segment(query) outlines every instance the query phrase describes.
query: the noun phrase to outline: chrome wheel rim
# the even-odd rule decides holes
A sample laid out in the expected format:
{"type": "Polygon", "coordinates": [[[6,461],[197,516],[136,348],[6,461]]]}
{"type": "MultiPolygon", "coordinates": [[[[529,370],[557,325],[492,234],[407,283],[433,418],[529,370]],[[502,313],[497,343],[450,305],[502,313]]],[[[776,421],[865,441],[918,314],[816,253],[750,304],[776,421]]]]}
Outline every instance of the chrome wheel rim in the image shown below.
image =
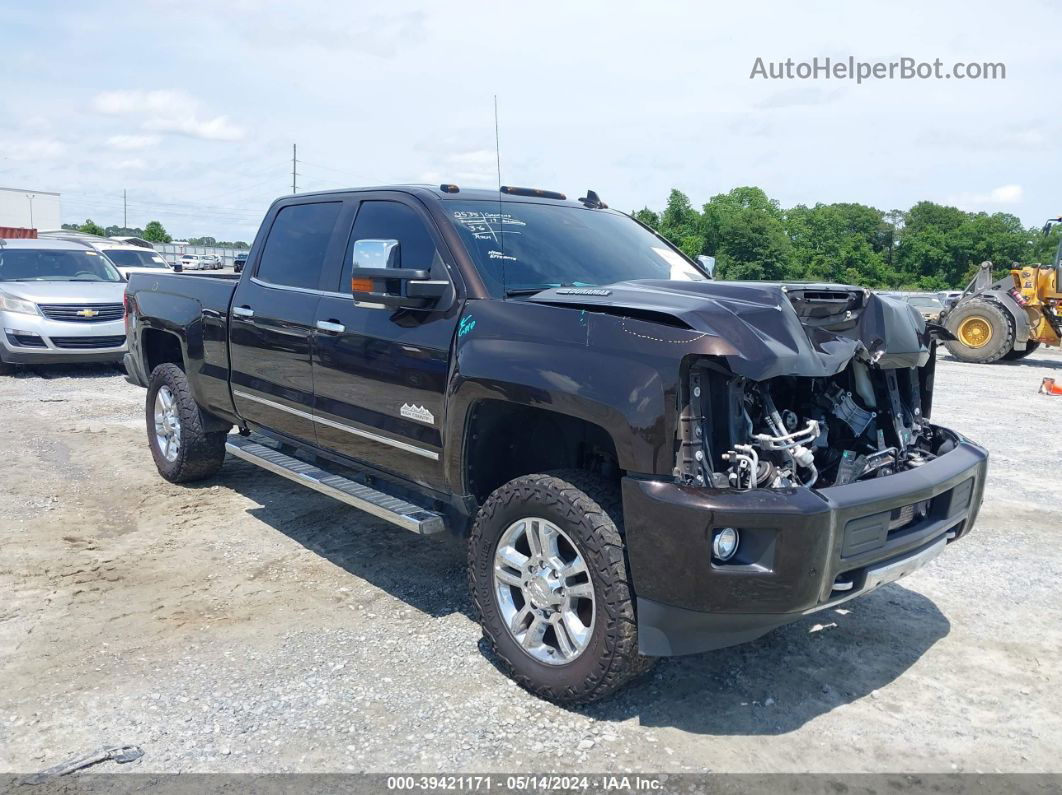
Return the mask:
{"type": "Polygon", "coordinates": [[[493,569],[496,601],[508,632],[527,654],[540,662],[562,666],[575,660],[589,644],[596,614],[596,607],[593,584],[585,560],[570,537],[556,525],[542,518],[528,517],[514,522],[504,531],[496,547],[493,569]]]}
{"type": "Polygon", "coordinates": [[[168,461],[175,461],[179,453],[181,425],[174,396],[169,387],[164,385],[157,392],[154,404],[154,418],[156,442],[160,454],[168,461]]]}

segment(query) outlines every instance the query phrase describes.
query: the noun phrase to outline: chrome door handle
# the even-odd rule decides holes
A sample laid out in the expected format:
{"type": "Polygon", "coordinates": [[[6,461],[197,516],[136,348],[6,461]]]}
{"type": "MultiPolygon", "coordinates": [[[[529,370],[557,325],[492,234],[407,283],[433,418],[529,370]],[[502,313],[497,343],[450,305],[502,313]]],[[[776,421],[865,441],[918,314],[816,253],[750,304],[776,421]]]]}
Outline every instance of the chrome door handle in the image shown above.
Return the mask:
{"type": "Polygon", "coordinates": [[[232,307],[232,314],[238,317],[250,318],[254,316],[254,311],[250,307],[240,306],[232,307]]]}
{"type": "Polygon", "coordinates": [[[328,321],[316,321],[316,327],[320,330],[333,333],[341,333],[345,332],[345,326],[339,323],[328,321]]]}

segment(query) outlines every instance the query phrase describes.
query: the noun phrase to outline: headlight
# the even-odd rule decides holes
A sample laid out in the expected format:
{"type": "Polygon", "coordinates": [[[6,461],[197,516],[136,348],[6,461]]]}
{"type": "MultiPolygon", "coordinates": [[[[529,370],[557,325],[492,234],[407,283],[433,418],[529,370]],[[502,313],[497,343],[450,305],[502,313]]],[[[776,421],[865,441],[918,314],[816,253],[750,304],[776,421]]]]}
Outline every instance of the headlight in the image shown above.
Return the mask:
{"type": "Polygon", "coordinates": [[[33,302],[12,296],[0,290],[0,311],[7,311],[11,312],[36,315],[40,314],[37,306],[33,302]]]}

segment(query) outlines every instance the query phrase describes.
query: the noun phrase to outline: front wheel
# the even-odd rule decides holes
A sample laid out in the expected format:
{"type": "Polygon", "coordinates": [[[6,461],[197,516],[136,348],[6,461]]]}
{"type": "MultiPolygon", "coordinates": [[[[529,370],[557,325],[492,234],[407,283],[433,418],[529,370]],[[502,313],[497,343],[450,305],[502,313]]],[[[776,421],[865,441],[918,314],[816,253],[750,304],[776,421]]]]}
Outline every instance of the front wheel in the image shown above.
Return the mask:
{"type": "Polygon", "coordinates": [[[652,666],[653,660],[638,654],[635,606],[624,550],[619,491],[605,480],[580,470],[523,476],[507,483],[491,494],[477,516],[469,542],[469,581],[472,598],[484,633],[511,676],[529,691],[554,702],[566,704],[587,703],[609,695],[652,666]]]}
{"type": "Polygon", "coordinates": [[[225,454],[226,431],[205,431],[203,414],[192,396],[185,373],[176,364],[166,363],[155,368],[150,378],[145,407],[147,430],[150,448],[159,473],[168,481],[178,483],[203,479],[216,473],[222,465],[225,454]]]}

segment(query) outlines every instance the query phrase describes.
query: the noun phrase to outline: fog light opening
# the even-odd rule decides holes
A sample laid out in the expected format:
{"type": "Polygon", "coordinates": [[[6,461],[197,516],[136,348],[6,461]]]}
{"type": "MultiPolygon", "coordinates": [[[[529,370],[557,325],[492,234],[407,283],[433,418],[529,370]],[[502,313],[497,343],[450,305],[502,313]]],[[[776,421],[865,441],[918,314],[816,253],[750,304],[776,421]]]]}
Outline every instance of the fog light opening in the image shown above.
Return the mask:
{"type": "Polygon", "coordinates": [[[735,554],[738,548],[740,541],[740,535],[736,528],[722,528],[716,531],[712,543],[712,548],[713,558],[721,562],[725,562],[731,559],[735,554]]]}

